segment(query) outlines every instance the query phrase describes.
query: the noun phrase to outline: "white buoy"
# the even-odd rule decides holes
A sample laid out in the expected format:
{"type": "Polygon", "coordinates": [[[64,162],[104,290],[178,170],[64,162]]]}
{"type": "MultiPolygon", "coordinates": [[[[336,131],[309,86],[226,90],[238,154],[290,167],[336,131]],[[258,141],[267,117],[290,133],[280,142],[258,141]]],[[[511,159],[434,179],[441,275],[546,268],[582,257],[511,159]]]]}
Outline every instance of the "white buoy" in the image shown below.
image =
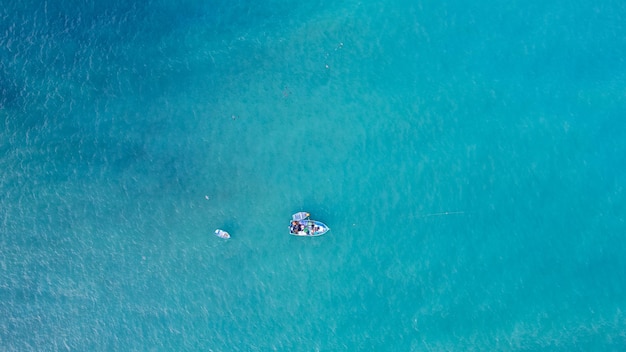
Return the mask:
{"type": "Polygon", "coordinates": [[[218,230],[215,230],[214,234],[218,237],[225,239],[229,239],[230,238],[230,234],[227,232],[220,229],[216,229],[218,230]]]}

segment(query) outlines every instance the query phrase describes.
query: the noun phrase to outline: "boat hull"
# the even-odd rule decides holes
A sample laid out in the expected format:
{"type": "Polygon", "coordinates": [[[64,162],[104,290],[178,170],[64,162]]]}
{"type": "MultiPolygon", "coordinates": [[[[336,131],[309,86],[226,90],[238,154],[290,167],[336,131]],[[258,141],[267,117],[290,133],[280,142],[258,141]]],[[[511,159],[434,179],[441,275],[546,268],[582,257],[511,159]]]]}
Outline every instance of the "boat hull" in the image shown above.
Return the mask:
{"type": "Polygon", "coordinates": [[[290,230],[290,235],[301,237],[317,237],[323,235],[331,229],[327,225],[319,221],[313,220],[302,220],[298,223],[304,225],[304,229],[300,231],[295,232],[290,230]]]}

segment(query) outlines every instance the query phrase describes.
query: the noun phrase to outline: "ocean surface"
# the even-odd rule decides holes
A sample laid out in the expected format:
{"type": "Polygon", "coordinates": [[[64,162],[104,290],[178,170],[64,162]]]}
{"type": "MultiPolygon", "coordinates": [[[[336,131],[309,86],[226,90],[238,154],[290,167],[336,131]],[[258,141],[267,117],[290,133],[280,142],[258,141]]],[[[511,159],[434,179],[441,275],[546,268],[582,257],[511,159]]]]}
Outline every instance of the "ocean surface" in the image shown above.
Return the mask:
{"type": "Polygon", "coordinates": [[[626,339],[626,2],[614,0],[551,1],[289,1],[207,0],[0,1],[0,351],[625,351],[626,339]],[[288,236],[290,214],[304,210],[331,227],[330,233],[313,239],[288,236]],[[217,227],[231,233],[225,241],[212,234],[217,227]]]}

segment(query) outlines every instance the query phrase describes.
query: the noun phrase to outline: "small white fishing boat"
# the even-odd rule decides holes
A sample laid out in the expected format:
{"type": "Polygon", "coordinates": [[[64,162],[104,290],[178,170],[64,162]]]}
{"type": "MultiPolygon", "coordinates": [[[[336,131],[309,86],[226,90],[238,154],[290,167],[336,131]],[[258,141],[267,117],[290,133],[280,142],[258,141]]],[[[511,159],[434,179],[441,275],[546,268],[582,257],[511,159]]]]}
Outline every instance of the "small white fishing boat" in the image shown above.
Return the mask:
{"type": "Polygon", "coordinates": [[[303,220],[298,222],[297,227],[292,226],[290,230],[290,234],[296,236],[307,236],[312,237],[319,236],[323,235],[331,229],[325,224],[319,221],[313,220],[303,220]]]}
{"type": "Polygon", "coordinates": [[[320,236],[324,234],[331,229],[325,224],[319,221],[309,219],[310,214],[306,212],[300,212],[292,215],[292,219],[290,227],[290,234],[296,236],[309,237],[313,237],[320,236]]]}
{"type": "Polygon", "coordinates": [[[230,238],[230,234],[227,232],[220,229],[216,229],[218,230],[215,230],[214,234],[218,237],[225,239],[229,239],[230,238]]]}

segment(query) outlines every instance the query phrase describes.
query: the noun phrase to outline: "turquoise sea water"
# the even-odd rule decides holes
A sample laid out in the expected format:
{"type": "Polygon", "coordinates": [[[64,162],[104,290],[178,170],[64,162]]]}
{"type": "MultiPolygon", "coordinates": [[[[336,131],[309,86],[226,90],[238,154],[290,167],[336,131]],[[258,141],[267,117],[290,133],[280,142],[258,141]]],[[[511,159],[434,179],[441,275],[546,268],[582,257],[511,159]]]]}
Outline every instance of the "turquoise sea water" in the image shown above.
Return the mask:
{"type": "Polygon", "coordinates": [[[626,5],[619,1],[495,1],[297,2],[113,1],[107,2],[3,1],[0,7],[0,254],[0,350],[11,351],[623,351],[626,347],[626,123],[626,5]],[[304,209],[333,229],[319,239],[288,236],[289,215],[304,209]],[[212,236],[217,227],[232,233],[228,241],[212,236]]]}

